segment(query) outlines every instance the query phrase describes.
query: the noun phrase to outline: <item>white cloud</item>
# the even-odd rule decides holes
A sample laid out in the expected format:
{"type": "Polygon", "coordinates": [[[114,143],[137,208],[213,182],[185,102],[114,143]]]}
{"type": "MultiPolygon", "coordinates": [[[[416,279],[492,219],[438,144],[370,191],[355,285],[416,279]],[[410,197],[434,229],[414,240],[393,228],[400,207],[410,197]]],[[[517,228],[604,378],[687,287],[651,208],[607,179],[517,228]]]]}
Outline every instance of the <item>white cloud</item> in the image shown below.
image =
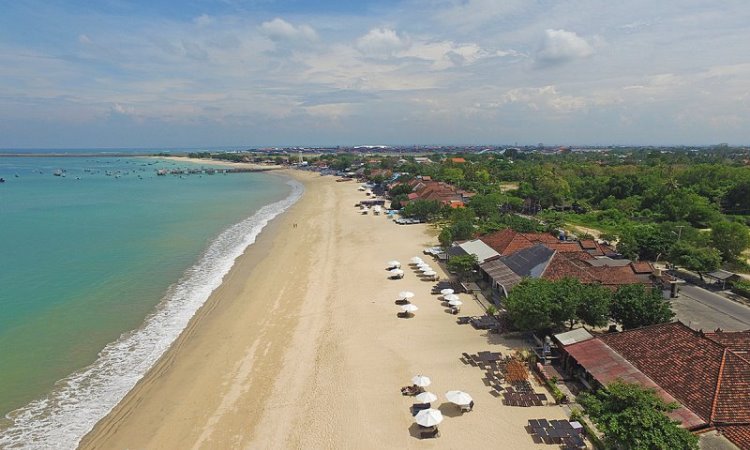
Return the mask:
{"type": "Polygon", "coordinates": [[[85,34],[80,34],[78,37],[79,44],[80,43],[85,45],[89,45],[93,43],[93,41],[85,34]]]}
{"type": "Polygon", "coordinates": [[[307,25],[302,25],[296,26],[280,18],[276,18],[272,20],[262,23],[260,28],[262,33],[270,39],[274,41],[313,41],[318,39],[318,35],[314,29],[307,25]]]}
{"type": "Polygon", "coordinates": [[[560,29],[547,29],[541,45],[536,54],[536,60],[539,65],[556,65],[591,56],[594,52],[593,47],[584,39],[573,32],[560,29]]]}
{"type": "Polygon", "coordinates": [[[208,15],[204,14],[201,15],[193,19],[194,24],[200,28],[205,27],[206,27],[214,23],[214,18],[208,15]]]}
{"type": "Polygon", "coordinates": [[[356,41],[356,47],[366,56],[382,58],[389,57],[401,50],[405,49],[409,45],[408,40],[399,36],[393,29],[387,28],[374,28],[356,41]]]}

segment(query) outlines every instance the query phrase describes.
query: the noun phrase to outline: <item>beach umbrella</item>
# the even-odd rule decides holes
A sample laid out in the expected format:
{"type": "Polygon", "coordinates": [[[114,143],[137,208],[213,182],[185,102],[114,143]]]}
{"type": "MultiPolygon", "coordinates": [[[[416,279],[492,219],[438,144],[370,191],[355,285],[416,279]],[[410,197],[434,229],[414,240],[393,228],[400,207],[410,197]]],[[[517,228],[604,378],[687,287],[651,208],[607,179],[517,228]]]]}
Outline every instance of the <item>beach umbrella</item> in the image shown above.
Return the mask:
{"type": "Polygon", "coordinates": [[[428,263],[424,262],[417,264],[417,268],[421,269],[426,267],[430,267],[428,263]]]}
{"type": "Polygon", "coordinates": [[[423,273],[426,272],[433,271],[433,270],[430,266],[426,266],[424,267],[420,267],[420,269],[423,273]]]}
{"type": "Polygon", "coordinates": [[[459,300],[459,298],[457,295],[453,294],[448,294],[443,296],[444,300],[449,301],[459,300]]]}
{"type": "Polygon", "coordinates": [[[458,300],[452,300],[447,303],[452,306],[460,306],[464,303],[462,301],[458,300]]]}
{"type": "Polygon", "coordinates": [[[455,390],[457,391],[450,391],[446,392],[445,396],[448,401],[457,405],[469,405],[473,400],[471,396],[467,393],[461,391],[455,390]]]}
{"type": "Polygon", "coordinates": [[[418,264],[423,262],[423,260],[419,257],[415,257],[417,256],[413,257],[412,257],[410,261],[413,264],[418,264]]]}
{"type": "Polygon", "coordinates": [[[432,271],[429,271],[423,272],[423,275],[427,277],[433,277],[437,275],[437,273],[431,270],[432,271]]]}
{"type": "Polygon", "coordinates": [[[415,385],[421,387],[425,387],[430,385],[431,384],[431,380],[428,376],[422,375],[421,374],[413,377],[411,381],[415,385]]]}
{"type": "Polygon", "coordinates": [[[389,273],[392,275],[397,276],[402,275],[404,274],[403,270],[399,269],[395,268],[397,269],[393,269],[389,270],[389,273]]]}
{"type": "Polygon", "coordinates": [[[406,313],[412,313],[418,310],[418,306],[412,304],[409,304],[401,306],[402,311],[406,313]]]}
{"type": "Polygon", "coordinates": [[[398,298],[401,299],[405,299],[407,300],[412,298],[416,295],[412,292],[410,291],[402,291],[398,294],[398,298]]]}
{"type": "Polygon", "coordinates": [[[434,394],[430,392],[424,392],[419,394],[414,398],[420,403],[430,403],[438,399],[437,395],[434,394]]]}
{"type": "Polygon", "coordinates": [[[415,418],[417,424],[426,427],[430,427],[435,426],[441,423],[443,419],[443,415],[440,411],[436,409],[430,408],[418,412],[415,418]]]}
{"type": "Polygon", "coordinates": [[[443,295],[449,295],[454,294],[454,290],[449,288],[448,289],[444,289],[439,292],[443,295]]]}
{"type": "Polygon", "coordinates": [[[387,267],[390,268],[400,268],[401,265],[399,261],[395,260],[392,260],[387,263],[387,267]]]}

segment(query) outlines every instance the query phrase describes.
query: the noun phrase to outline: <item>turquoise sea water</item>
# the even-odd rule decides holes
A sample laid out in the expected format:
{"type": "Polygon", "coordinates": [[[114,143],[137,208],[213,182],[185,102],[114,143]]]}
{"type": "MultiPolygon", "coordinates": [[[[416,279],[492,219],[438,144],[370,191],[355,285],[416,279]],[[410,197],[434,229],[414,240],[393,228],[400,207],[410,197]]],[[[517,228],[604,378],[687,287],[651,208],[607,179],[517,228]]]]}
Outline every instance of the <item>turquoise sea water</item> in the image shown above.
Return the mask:
{"type": "MultiPolygon", "coordinates": [[[[0,206],[0,415],[16,410],[0,422],[0,448],[17,444],[39,446],[61,433],[80,437],[125,394],[175,338],[238,256],[267,222],[297,199],[300,187],[288,184],[284,178],[261,173],[156,176],[156,169],[189,166],[143,158],[0,158],[0,206]],[[53,175],[58,168],[64,170],[63,176],[53,175]],[[66,431],[54,430],[54,421],[66,431]]],[[[56,443],[75,445],[76,439],[56,443]]]]}

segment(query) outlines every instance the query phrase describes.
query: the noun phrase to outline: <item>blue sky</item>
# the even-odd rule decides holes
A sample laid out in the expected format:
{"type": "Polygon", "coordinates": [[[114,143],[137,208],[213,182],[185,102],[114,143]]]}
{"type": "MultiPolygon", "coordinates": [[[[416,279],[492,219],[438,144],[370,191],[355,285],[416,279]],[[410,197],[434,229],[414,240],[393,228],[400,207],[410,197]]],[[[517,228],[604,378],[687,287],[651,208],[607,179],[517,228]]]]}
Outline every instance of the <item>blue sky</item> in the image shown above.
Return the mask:
{"type": "Polygon", "coordinates": [[[597,0],[420,0],[367,2],[282,0],[94,1],[21,1],[3,1],[0,17],[0,148],[49,147],[163,147],[386,144],[681,144],[750,144],[750,3],[745,0],[625,0],[616,3],[597,0]]]}

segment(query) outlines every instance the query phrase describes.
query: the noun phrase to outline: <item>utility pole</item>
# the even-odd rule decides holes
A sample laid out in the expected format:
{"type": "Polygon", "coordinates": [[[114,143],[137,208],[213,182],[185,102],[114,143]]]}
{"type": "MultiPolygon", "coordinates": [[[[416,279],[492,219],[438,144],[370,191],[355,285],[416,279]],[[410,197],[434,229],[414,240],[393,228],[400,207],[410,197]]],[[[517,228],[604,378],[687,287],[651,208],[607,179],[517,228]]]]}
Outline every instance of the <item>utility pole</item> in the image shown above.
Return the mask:
{"type": "Polygon", "coordinates": [[[677,242],[679,242],[680,241],[682,229],[685,227],[683,226],[677,226],[675,227],[679,229],[678,233],[678,237],[677,242]]]}

